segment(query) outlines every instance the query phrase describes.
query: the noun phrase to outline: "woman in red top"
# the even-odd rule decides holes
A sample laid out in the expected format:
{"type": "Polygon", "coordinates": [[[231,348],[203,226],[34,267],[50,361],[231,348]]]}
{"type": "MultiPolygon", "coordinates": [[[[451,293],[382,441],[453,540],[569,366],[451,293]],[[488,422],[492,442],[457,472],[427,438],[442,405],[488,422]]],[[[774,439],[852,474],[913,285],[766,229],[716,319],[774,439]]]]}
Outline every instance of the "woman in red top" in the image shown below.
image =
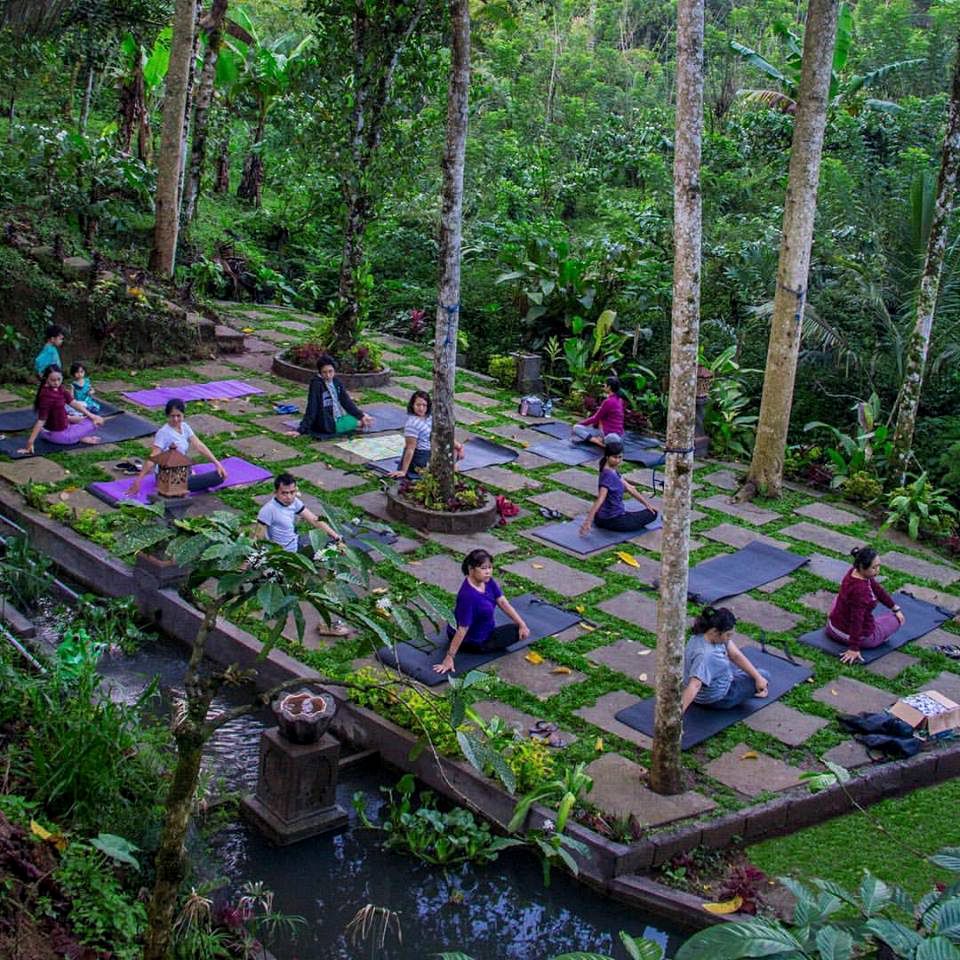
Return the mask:
{"type": "Polygon", "coordinates": [[[17,452],[24,454],[34,454],[34,442],[39,436],[52,443],[63,445],[72,445],[78,442],[89,443],[98,443],[100,438],[89,436],[97,426],[102,425],[103,419],[89,411],[84,404],[74,399],[72,391],[63,386],[63,373],[59,366],[51,365],[44,370],[33,406],[37,417],[25,446],[17,452]],[[78,417],[74,411],[79,411],[83,415],[78,417]]]}
{"type": "Polygon", "coordinates": [[[905,618],[896,601],[875,581],[881,565],[875,549],[866,546],[852,551],[853,565],[844,577],[827,619],[826,635],[849,648],[840,656],[843,663],[864,662],[860,650],[877,647],[886,642],[904,622],[905,618]],[[878,602],[890,609],[875,617],[872,612],[878,602]]]}
{"type": "Polygon", "coordinates": [[[625,403],[621,395],[620,380],[615,376],[609,376],[604,385],[605,398],[592,416],[573,426],[571,439],[573,443],[586,441],[602,447],[608,442],[622,442],[625,423],[625,403]]]}

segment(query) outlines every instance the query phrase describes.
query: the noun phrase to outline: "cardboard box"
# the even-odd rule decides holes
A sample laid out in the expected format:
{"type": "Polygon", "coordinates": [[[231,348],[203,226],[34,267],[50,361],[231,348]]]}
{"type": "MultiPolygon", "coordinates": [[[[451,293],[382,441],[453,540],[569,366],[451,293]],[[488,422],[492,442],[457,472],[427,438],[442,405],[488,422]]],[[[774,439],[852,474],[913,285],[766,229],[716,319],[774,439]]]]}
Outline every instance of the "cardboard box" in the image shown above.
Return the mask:
{"type": "Polygon", "coordinates": [[[960,706],[939,692],[931,690],[901,698],[889,709],[890,713],[917,729],[934,735],[960,726],[960,706]]]}

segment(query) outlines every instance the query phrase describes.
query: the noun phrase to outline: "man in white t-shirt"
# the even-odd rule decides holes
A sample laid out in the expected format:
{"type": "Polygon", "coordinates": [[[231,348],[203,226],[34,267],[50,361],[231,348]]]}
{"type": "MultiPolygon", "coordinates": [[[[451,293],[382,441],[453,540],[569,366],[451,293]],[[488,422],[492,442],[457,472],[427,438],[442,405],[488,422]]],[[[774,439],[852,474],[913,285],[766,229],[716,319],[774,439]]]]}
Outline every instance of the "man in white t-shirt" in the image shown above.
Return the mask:
{"type": "MultiPolygon", "coordinates": [[[[274,496],[260,508],[254,533],[254,539],[267,539],[288,551],[295,552],[310,543],[305,536],[302,540],[295,529],[299,518],[326,534],[337,544],[342,544],[343,538],[328,524],[307,508],[299,498],[296,478],[288,473],[282,473],[274,479],[274,496]]],[[[317,625],[317,632],[325,636],[346,636],[349,632],[348,627],[338,620],[328,625],[321,621],[317,625]]]]}

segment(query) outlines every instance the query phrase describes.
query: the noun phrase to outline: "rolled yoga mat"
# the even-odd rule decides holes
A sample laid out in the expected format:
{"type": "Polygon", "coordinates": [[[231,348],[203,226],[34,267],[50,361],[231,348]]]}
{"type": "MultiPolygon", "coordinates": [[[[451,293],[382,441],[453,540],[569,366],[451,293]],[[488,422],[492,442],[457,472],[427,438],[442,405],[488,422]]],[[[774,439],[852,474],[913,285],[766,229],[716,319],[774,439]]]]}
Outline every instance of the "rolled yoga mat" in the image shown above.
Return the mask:
{"type": "MultiPolygon", "coordinates": [[[[872,662],[939,627],[951,617],[951,613],[937,606],[918,599],[907,593],[899,591],[892,595],[896,603],[900,606],[905,618],[905,623],[881,646],[860,650],[861,654],[866,664],[872,662]]],[[[838,656],[842,655],[848,647],[829,638],[824,628],[798,637],[799,642],[818,648],[828,653],[838,656]]]]}
{"type": "MultiPolygon", "coordinates": [[[[56,444],[39,437],[34,445],[35,456],[81,449],[96,449],[104,444],[120,442],[154,434],[158,428],[157,424],[130,413],[122,413],[105,420],[103,425],[91,432],[88,436],[100,437],[101,444],[87,444],[80,442],[68,445],[56,444]]],[[[19,459],[31,456],[17,452],[25,445],[27,434],[21,434],[0,440],[0,452],[14,459],[19,459]]]]}
{"type": "MultiPolygon", "coordinates": [[[[128,477],[106,482],[95,482],[88,485],[87,490],[91,493],[112,506],[124,499],[146,504],[156,492],[156,474],[151,472],[144,477],[139,491],[136,497],[131,498],[127,492],[134,478],[128,477]]],[[[227,480],[208,490],[217,491],[230,487],[259,482],[273,477],[270,471],[237,457],[226,457],[221,462],[227,472],[227,480]]],[[[213,463],[194,464],[193,473],[204,474],[215,470],[213,463]]],[[[187,496],[200,496],[209,491],[197,491],[187,496]]]]}
{"type": "Polygon", "coordinates": [[[164,387],[124,392],[124,397],[143,406],[154,408],[164,406],[170,399],[180,399],[185,402],[200,400],[219,400],[234,399],[253,394],[261,394],[265,391],[244,381],[234,380],[224,380],[188,385],[164,387]]]}
{"type": "MultiPolygon", "coordinates": [[[[0,413],[0,431],[7,432],[12,432],[28,430],[32,428],[37,418],[32,407],[10,410],[0,413]]],[[[99,407],[98,414],[103,417],[110,417],[120,413],[119,408],[107,402],[98,400],[99,407]]]]}
{"type": "Polygon", "coordinates": [[[743,593],[793,572],[808,562],[808,558],[754,540],[731,554],[724,554],[702,562],[689,571],[688,597],[700,603],[711,604],[721,599],[743,593]]]}
{"type": "MultiPolygon", "coordinates": [[[[662,528],[662,516],[658,513],[657,517],[645,527],[632,531],[616,531],[603,529],[594,525],[588,535],[582,536],[579,532],[583,517],[564,522],[556,522],[532,529],[530,533],[538,538],[581,555],[587,555],[633,539],[651,531],[662,528]]],[[[627,512],[638,512],[644,508],[638,504],[627,506],[627,512]]]]}
{"type": "MultiPolygon", "coordinates": [[[[729,710],[715,710],[693,704],[684,714],[681,747],[687,750],[776,701],[791,689],[812,675],[811,669],[753,647],[747,647],[742,650],[754,667],[768,671],[769,675],[768,685],[769,693],[767,698],[754,697],[737,707],[729,710]]],[[[641,701],[616,713],[615,719],[640,732],[652,737],[654,732],[654,714],[656,698],[652,697],[641,701]]]]}
{"type": "MultiPolygon", "coordinates": [[[[580,615],[540,600],[531,594],[524,594],[509,601],[531,630],[529,638],[507,648],[486,653],[474,653],[461,650],[456,657],[456,676],[462,676],[509,653],[526,647],[544,637],[556,634],[580,622],[580,615]]],[[[432,667],[443,660],[449,644],[445,628],[427,640],[433,645],[426,651],[405,643],[379,649],[375,655],[384,664],[428,686],[435,686],[446,681],[447,675],[434,672],[432,667]]],[[[498,607],[495,613],[496,626],[511,623],[498,607]]]]}

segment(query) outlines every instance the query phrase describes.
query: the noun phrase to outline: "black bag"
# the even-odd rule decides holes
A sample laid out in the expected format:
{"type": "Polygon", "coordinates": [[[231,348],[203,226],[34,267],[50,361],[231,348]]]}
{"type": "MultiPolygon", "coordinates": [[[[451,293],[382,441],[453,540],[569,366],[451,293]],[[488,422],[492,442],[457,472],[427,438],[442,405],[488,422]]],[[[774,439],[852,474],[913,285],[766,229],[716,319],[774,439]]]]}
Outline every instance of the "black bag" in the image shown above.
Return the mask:
{"type": "Polygon", "coordinates": [[[905,738],[880,734],[869,734],[855,737],[868,751],[881,753],[885,759],[904,759],[914,756],[920,751],[921,743],[915,738],[905,738]]]}
{"type": "Polygon", "coordinates": [[[902,720],[886,712],[873,713],[863,712],[855,715],[842,715],[838,717],[838,723],[849,732],[860,734],[880,734],[897,738],[910,739],[913,735],[913,728],[902,720]]]}

